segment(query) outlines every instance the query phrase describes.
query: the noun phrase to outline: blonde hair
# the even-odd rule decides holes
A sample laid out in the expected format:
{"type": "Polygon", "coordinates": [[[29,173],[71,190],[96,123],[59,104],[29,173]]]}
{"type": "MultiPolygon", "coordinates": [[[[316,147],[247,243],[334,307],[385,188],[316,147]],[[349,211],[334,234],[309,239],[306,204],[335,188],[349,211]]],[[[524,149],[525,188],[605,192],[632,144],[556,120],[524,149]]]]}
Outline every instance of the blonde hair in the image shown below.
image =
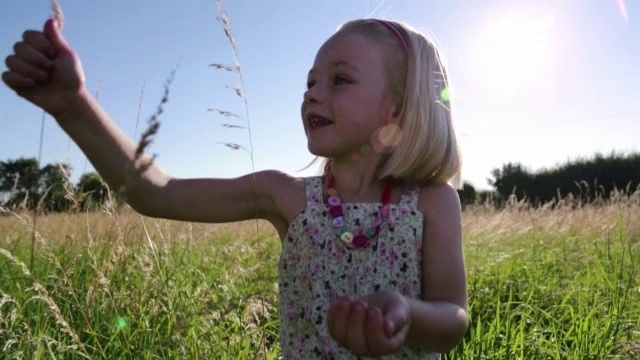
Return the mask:
{"type": "MultiPolygon", "coordinates": [[[[402,138],[400,142],[384,153],[378,171],[378,180],[404,184],[422,185],[449,182],[459,189],[461,164],[460,153],[451,118],[448,77],[442,55],[434,43],[418,30],[407,24],[395,21],[391,22],[399,27],[408,46],[406,50],[397,34],[391,31],[378,21],[371,19],[362,19],[348,22],[339,27],[338,32],[347,31],[354,31],[367,37],[379,44],[387,55],[387,61],[390,89],[400,108],[398,115],[402,138]]],[[[332,160],[324,157],[322,171],[327,173],[332,160]]]]}

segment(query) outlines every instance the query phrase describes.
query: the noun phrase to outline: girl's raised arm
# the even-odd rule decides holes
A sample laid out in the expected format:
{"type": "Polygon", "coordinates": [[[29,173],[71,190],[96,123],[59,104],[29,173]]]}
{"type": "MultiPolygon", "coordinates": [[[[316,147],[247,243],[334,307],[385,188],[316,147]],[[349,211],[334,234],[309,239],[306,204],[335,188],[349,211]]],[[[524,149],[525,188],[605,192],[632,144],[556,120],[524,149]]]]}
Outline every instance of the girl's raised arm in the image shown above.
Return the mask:
{"type": "Polygon", "coordinates": [[[222,222],[236,221],[259,217],[274,221],[281,217],[273,198],[291,178],[284,174],[272,171],[263,172],[234,179],[175,179],[170,177],[146,154],[136,159],[135,153],[137,145],[118,128],[85,87],[85,80],[79,57],[64,39],[54,20],[50,19],[45,24],[44,31],[26,31],[21,42],[16,43],[13,54],[5,58],[9,71],[2,74],[3,81],[18,94],[51,114],[63,129],[75,141],[110,187],[115,190],[124,189],[127,202],[136,210],[149,216],[191,221],[222,222]],[[131,170],[134,160],[136,169],[145,164],[151,164],[141,175],[131,170]]]}

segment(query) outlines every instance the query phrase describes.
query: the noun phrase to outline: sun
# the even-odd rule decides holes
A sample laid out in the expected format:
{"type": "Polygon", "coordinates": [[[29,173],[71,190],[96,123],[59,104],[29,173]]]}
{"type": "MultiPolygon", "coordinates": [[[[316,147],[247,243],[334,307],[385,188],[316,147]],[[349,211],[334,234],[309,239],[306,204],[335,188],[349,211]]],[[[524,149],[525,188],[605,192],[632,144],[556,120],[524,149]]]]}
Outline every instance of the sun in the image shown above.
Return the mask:
{"type": "Polygon", "coordinates": [[[502,10],[489,17],[479,28],[471,45],[471,59],[477,79],[485,90],[494,95],[503,96],[515,95],[521,96],[540,91],[541,81],[550,75],[553,60],[556,55],[555,51],[557,36],[555,20],[552,16],[541,9],[521,7],[502,10]]]}

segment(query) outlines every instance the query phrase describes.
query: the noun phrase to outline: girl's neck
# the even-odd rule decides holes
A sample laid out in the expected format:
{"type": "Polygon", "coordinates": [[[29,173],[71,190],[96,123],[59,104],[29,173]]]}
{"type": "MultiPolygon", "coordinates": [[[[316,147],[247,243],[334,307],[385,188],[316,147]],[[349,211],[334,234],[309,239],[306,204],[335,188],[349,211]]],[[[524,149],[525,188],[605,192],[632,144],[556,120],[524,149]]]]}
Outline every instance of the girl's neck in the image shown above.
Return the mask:
{"type": "Polygon", "coordinates": [[[330,171],[332,172],[336,180],[336,187],[345,197],[364,198],[372,197],[377,199],[385,184],[378,180],[378,169],[380,161],[380,156],[371,154],[370,155],[361,157],[357,159],[332,159],[330,171]]]}

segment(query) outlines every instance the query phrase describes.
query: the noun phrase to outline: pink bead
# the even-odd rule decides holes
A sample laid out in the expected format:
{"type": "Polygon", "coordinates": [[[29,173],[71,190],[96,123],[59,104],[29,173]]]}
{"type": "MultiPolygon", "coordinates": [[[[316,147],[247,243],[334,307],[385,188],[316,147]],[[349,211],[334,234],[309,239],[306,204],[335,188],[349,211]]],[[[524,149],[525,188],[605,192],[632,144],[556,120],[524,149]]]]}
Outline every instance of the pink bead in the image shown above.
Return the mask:
{"type": "Polygon", "coordinates": [[[336,217],[341,216],[343,215],[343,211],[341,206],[331,206],[329,210],[330,215],[335,218],[336,217]]]}
{"type": "Polygon", "coordinates": [[[330,195],[328,199],[328,204],[331,206],[337,206],[341,205],[341,200],[338,196],[334,195],[330,195]]]}
{"type": "Polygon", "coordinates": [[[370,244],[370,239],[365,236],[366,235],[358,234],[360,235],[356,235],[353,240],[353,245],[357,247],[365,247],[370,244]]]}

